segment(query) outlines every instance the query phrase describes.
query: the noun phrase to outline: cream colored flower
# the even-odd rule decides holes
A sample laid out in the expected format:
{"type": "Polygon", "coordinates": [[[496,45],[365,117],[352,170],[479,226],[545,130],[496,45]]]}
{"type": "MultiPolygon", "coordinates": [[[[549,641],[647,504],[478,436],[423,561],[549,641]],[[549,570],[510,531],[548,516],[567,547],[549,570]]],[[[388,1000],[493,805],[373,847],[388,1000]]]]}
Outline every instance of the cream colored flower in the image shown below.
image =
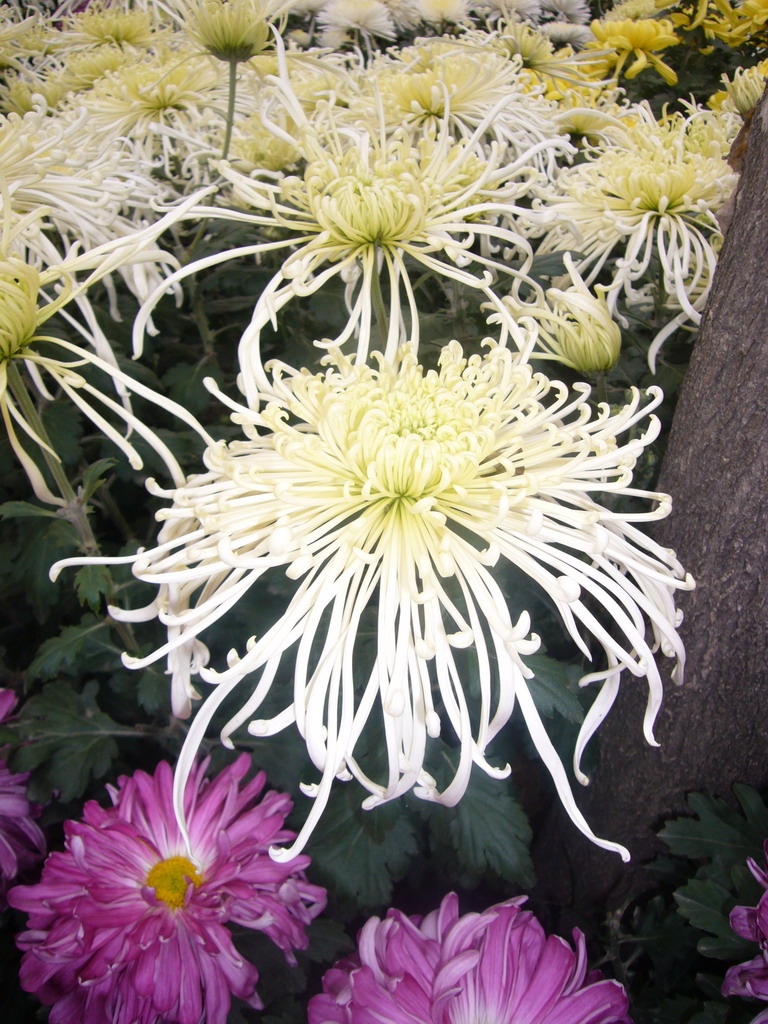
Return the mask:
{"type": "Polygon", "coordinates": [[[74,101],[87,111],[88,130],[101,141],[108,140],[114,146],[119,137],[132,152],[136,166],[150,168],[161,166],[167,180],[173,181],[186,154],[186,148],[177,140],[203,119],[224,132],[223,67],[209,57],[159,47],[157,52],[100,77],[86,94],[77,96],[74,101]]]}
{"type": "MultiPolygon", "coordinates": [[[[406,335],[418,344],[419,312],[412,281],[413,267],[472,288],[501,312],[505,330],[521,350],[528,344],[528,335],[509,317],[493,289],[494,277],[510,282],[504,291],[522,281],[535,291],[538,287],[527,273],[533,256],[528,243],[513,227],[502,226],[498,220],[524,212],[517,200],[529,195],[532,181],[538,178],[530,151],[508,162],[503,147],[491,142],[485,160],[477,156],[474,138],[455,142],[444,124],[437,135],[415,138],[405,130],[381,133],[336,122],[336,108],[326,104],[312,123],[306,117],[295,94],[283,83],[283,108],[297,127],[296,144],[305,163],[303,173],[273,181],[265,175],[249,177],[223,162],[220,167],[239,209],[201,207],[189,212],[196,217],[215,217],[280,230],[280,237],[194,262],[172,276],[148,303],[136,322],[134,335],[139,346],[144,319],[168,284],[238,255],[293,249],[260,295],[240,345],[241,384],[250,402],[257,403],[259,391],[270,388],[261,363],[260,334],[294,296],[312,294],[335,276],[345,281],[349,319],[338,337],[317,343],[325,347],[342,346],[354,337],[359,362],[366,360],[375,320],[384,339],[385,358],[391,359],[406,335]],[[381,278],[388,298],[382,299],[381,278]]],[[[562,145],[561,140],[547,140],[533,149],[562,145]]],[[[278,137],[286,135],[273,122],[270,127],[278,137]]],[[[480,124],[476,134],[484,134],[487,126],[480,124]]]]}
{"type": "Polygon", "coordinates": [[[680,311],[657,334],[648,353],[652,370],[661,344],[679,325],[699,322],[716,264],[716,248],[721,237],[716,215],[737,181],[723,154],[723,121],[710,112],[693,110],[689,115],[670,115],[657,121],[647,106],[639,105],[623,126],[607,126],[603,139],[585,162],[563,170],[544,200],[546,208],[556,214],[540,248],[542,252],[570,250],[580,254],[576,267],[588,285],[610,273],[606,299],[614,316],[621,297],[630,305],[637,299],[637,289],[647,283],[652,260],[659,261],[653,283],[661,304],[670,303],[680,311]]]}
{"type": "Polygon", "coordinates": [[[338,33],[350,39],[359,34],[362,39],[370,44],[372,37],[393,40],[396,35],[395,24],[387,6],[379,0],[329,0],[317,14],[317,23],[321,30],[320,41],[321,45],[333,45],[338,33]]]}
{"type": "Polygon", "coordinates": [[[601,666],[582,681],[602,684],[577,741],[576,766],[584,746],[614,701],[622,671],[649,682],[645,734],[649,742],[662,693],[654,650],[682,659],[673,594],[691,585],[672,554],[645,538],[632,523],[662,518],[670,510],[668,497],[632,488],[632,466],[659,426],[647,413],[662,397],[656,392],[644,410],[637,394],[617,413],[591,411],[586,385],[571,394],[489,340],[485,354],[466,357],[456,341],[443,348],[436,371],[420,367],[409,345],[391,363],[377,356],[367,366],[336,358],[322,375],[276,366],[272,401],[259,413],[233,405],[244,439],[205,450],[205,471],[169,492],[157,547],[130,557],[135,576],[158,587],[156,599],[145,609],[111,611],[119,620],[139,622],[156,616],[168,627],[168,642],[144,659],[125,658],[136,669],[168,657],[176,715],[189,714],[195,674],[212,690],[192,721],[178,765],[175,806],[180,810],[186,778],[214,714],[233,691],[246,691],[241,707],[220,734],[227,745],[241,726],[262,738],[296,724],[319,775],[302,787],[316,801],[294,845],[272,855],[287,860],[302,849],[323,811],[334,779],[356,779],[370,794],[362,806],[369,808],[407,793],[452,806],[463,796],[473,762],[493,777],[506,777],[510,767],[488,763],[485,748],[518,709],[576,827],[600,845],[628,856],[620,845],[595,837],[575,804],[568,777],[530,696],[524,657],[538,647],[527,612],[510,612],[497,573],[511,570],[527,577],[558,613],[567,633],[588,660],[597,654],[601,666]],[[202,636],[271,571],[285,573],[296,586],[286,610],[259,636],[243,639],[222,667],[210,668],[202,636]],[[428,768],[438,735],[459,747],[456,777],[440,792],[428,768]],[[265,718],[264,707],[283,662],[289,662],[293,683],[265,718]],[[384,771],[370,767],[363,755],[371,726],[387,754],[384,771]],[[624,494],[649,507],[645,512],[616,512],[614,497],[624,494]],[[617,438],[645,419],[647,432],[622,443],[617,438]],[[374,646],[364,672],[357,665],[364,646],[374,646]],[[596,501],[601,492],[611,497],[611,512],[596,501]]]}
{"type": "Polygon", "coordinates": [[[165,443],[133,414],[128,397],[131,392],[162,406],[207,437],[185,410],[122,373],[86,296],[89,288],[127,264],[173,262],[173,258],[153,248],[154,239],[170,224],[168,214],[149,228],[135,231],[132,239],[118,239],[88,251],[76,245],[58,265],[38,268],[24,243],[34,222],[40,220],[40,213],[31,214],[3,234],[0,255],[0,411],[12,449],[29,478],[36,496],[48,504],[63,505],[65,500],[50,491],[43,475],[19,437],[18,430],[51,459],[58,460],[58,454],[38,431],[27,405],[29,398],[18,374],[25,368],[33,386],[43,400],[52,398],[51,390],[60,389],[108,440],[116,444],[136,470],[142,467],[141,456],[127,435],[134,433],[147,442],[163,460],[173,481],[182,482],[183,472],[165,443]],[[89,349],[47,332],[45,326],[55,315],[64,318],[92,345],[89,349]],[[97,368],[106,375],[118,398],[98,388],[81,372],[83,367],[97,368]],[[125,436],[114,424],[116,418],[126,428],[125,436]]]}
{"type": "Polygon", "coordinates": [[[597,295],[590,291],[576,270],[570,253],[566,253],[564,259],[571,284],[564,288],[548,288],[545,294],[546,306],[524,306],[505,300],[514,316],[530,316],[535,319],[540,329],[530,357],[560,362],[582,374],[592,375],[611,369],[618,360],[621,348],[621,330],[613,317],[603,295],[604,289],[597,286],[597,295]]]}
{"type": "MultiPolygon", "coordinates": [[[[360,111],[372,121],[379,105],[389,126],[406,125],[428,131],[439,131],[446,123],[458,138],[471,138],[482,123],[487,126],[486,135],[509,147],[509,153],[518,156],[548,139],[552,144],[532,153],[532,163],[551,177],[555,172],[557,163],[569,149],[557,126],[556,104],[531,91],[529,82],[520,77],[520,63],[501,54],[464,45],[422,42],[385,57],[368,68],[358,99],[350,102],[352,113],[360,111]]],[[[478,138],[478,150],[481,154],[487,138],[478,138]]]]}
{"type": "Polygon", "coordinates": [[[289,0],[180,0],[174,0],[181,26],[193,42],[203,50],[219,60],[230,63],[239,63],[247,61],[273,46],[272,27],[291,5],[289,0]]]}

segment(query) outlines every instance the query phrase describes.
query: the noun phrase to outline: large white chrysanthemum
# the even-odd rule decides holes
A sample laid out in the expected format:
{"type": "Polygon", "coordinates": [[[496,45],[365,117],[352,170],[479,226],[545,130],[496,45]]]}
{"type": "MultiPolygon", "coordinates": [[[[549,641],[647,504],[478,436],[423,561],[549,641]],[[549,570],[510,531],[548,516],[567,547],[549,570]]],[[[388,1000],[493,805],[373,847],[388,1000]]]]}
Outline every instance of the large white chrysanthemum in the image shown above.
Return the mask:
{"type": "Polygon", "coordinates": [[[661,343],[682,323],[699,324],[716,264],[716,248],[722,238],[716,214],[733,190],[737,177],[727,163],[728,136],[735,134],[737,118],[730,127],[720,114],[695,110],[686,116],[674,114],[657,120],[646,104],[625,113],[625,123],[606,127],[600,143],[583,163],[563,169],[551,188],[542,191],[546,208],[555,213],[540,248],[541,252],[572,250],[580,254],[576,267],[588,284],[600,279],[604,267],[611,274],[607,290],[608,305],[615,315],[622,296],[630,303],[641,300],[638,289],[649,282],[649,272],[653,271],[660,302],[681,311],[660,329],[648,353],[652,370],[661,343]]]}
{"type": "Polygon", "coordinates": [[[327,801],[333,778],[355,778],[371,793],[364,806],[371,807],[412,790],[425,799],[454,805],[466,790],[472,764],[499,778],[510,769],[489,764],[484,751],[517,707],[575,825],[606,849],[626,850],[594,836],[576,806],[565,770],[544,728],[525,681],[531,675],[522,658],[538,647],[527,613],[512,616],[493,568],[507,561],[529,577],[556,610],[569,636],[596,668],[581,682],[603,684],[578,737],[575,770],[585,744],[613,704],[622,671],[649,682],[645,734],[649,741],[662,694],[655,649],[683,661],[673,594],[691,585],[671,552],[651,542],[632,523],[662,518],[671,506],[668,497],[631,487],[634,460],[659,430],[649,411],[661,398],[657,392],[643,409],[637,392],[620,412],[590,409],[586,384],[574,391],[533,372],[518,356],[488,340],[485,354],[465,357],[457,341],[443,349],[437,370],[425,371],[407,346],[394,363],[354,364],[340,357],[321,375],[276,368],[271,400],[260,413],[233,405],[245,439],[213,445],[204,452],[205,471],[164,495],[169,501],[156,548],[131,557],[135,576],[158,587],[156,599],[143,610],[112,610],[115,618],[135,622],[157,617],[168,629],[168,642],[144,659],[125,658],[137,669],[167,656],[176,715],[189,715],[193,674],[214,688],[192,722],[178,767],[177,806],[198,747],[216,710],[235,689],[246,691],[243,706],[221,733],[224,743],[243,724],[256,736],[269,736],[295,723],[321,776],[305,788],[316,802],[296,843],[278,856],[290,857],[303,847],[327,801]],[[243,640],[224,667],[210,668],[202,637],[270,570],[282,570],[297,586],[287,608],[265,633],[243,640]],[[441,793],[425,767],[432,739],[442,734],[460,750],[457,774],[441,793]],[[295,682],[280,711],[266,720],[260,711],[282,662],[290,657],[295,682]],[[362,737],[373,715],[389,761],[382,778],[358,757],[362,737]],[[602,493],[651,508],[625,513],[603,506],[592,496],[602,493]],[[646,418],[647,432],[620,443],[616,438],[646,418]],[[365,670],[358,663],[372,643],[375,651],[365,670]]]}

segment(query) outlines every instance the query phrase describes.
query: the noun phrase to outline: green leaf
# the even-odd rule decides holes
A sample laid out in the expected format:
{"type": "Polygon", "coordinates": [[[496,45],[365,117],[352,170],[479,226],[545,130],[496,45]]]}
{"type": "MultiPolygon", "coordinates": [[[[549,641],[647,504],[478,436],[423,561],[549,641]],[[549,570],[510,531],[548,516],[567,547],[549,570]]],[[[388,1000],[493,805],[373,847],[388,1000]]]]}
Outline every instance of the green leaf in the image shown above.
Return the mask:
{"type": "MultiPolygon", "coordinates": [[[[749,857],[761,857],[762,843],[767,834],[759,820],[748,821],[734,808],[724,800],[699,793],[693,793],[688,795],[688,803],[696,817],[680,817],[666,823],[659,834],[675,855],[693,859],[706,859],[726,865],[741,863],[749,857]]],[[[751,797],[747,797],[745,786],[739,790],[748,806],[752,806],[751,797]]]]}
{"type": "Polygon", "coordinates": [[[111,574],[108,568],[103,565],[86,565],[78,569],[74,577],[75,589],[80,603],[89,607],[93,612],[100,611],[102,595],[108,595],[113,586],[111,574]]]}
{"type": "Polygon", "coordinates": [[[39,649],[37,655],[27,670],[28,679],[49,679],[68,669],[72,669],[81,664],[83,652],[86,646],[98,640],[103,648],[103,638],[109,636],[109,628],[106,620],[87,614],[78,625],[64,627],[58,636],[46,640],[39,649]]]}
{"type": "Polygon", "coordinates": [[[549,718],[556,712],[568,721],[580,724],[584,717],[584,712],[578,698],[571,688],[571,675],[568,666],[554,659],[544,655],[535,655],[525,659],[525,663],[536,675],[527,681],[528,688],[540,714],[549,718]]]}
{"type": "Polygon", "coordinates": [[[309,940],[308,948],[301,952],[300,956],[316,963],[331,963],[337,960],[354,949],[354,944],[340,923],[322,916],[315,919],[307,928],[307,933],[309,940]]]}
{"type": "Polygon", "coordinates": [[[76,466],[81,456],[81,449],[80,444],[83,431],[83,419],[77,407],[67,398],[61,398],[45,404],[42,410],[42,419],[47,432],[53,443],[55,451],[65,465],[76,466]]]}
{"type": "Polygon", "coordinates": [[[705,1002],[702,1010],[690,1018],[689,1024],[724,1024],[729,1018],[730,1009],[727,1003],[723,1002],[705,1002]]]}
{"type": "Polygon", "coordinates": [[[59,559],[73,554],[78,548],[77,533],[71,524],[57,517],[53,520],[36,518],[20,520],[18,524],[17,555],[14,561],[14,576],[23,584],[26,598],[37,620],[44,621],[50,609],[61,600],[61,589],[49,579],[49,571],[52,564],[59,559]]]}
{"type": "Polygon", "coordinates": [[[87,503],[96,491],[104,484],[106,473],[116,464],[116,460],[111,458],[101,458],[86,467],[82,473],[80,491],[83,502],[87,503]]]}
{"type": "Polygon", "coordinates": [[[728,920],[728,915],[733,905],[733,895],[712,880],[703,881],[694,879],[675,891],[674,895],[680,914],[696,927],[717,936],[723,937],[732,934],[728,920]]]}
{"type": "Polygon", "coordinates": [[[529,850],[532,833],[527,817],[512,795],[509,782],[492,779],[480,771],[473,771],[468,789],[458,804],[452,808],[433,808],[437,812],[432,825],[444,828],[446,824],[458,863],[473,874],[484,875],[491,871],[503,879],[527,888],[534,884],[535,876],[529,850]]]}
{"type": "Polygon", "coordinates": [[[43,506],[39,506],[27,501],[14,501],[4,502],[0,507],[0,518],[5,519],[33,517],[37,517],[52,518],[58,520],[62,519],[57,512],[43,506]]]}
{"type": "Polygon", "coordinates": [[[313,873],[318,880],[333,892],[352,898],[360,908],[376,908],[389,903],[394,881],[404,877],[417,850],[416,839],[411,822],[403,812],[402,806],[384,805],[365,812],[359,805],[364,792],[356,785],[333,792],[328,808],[314,832],[309,852],[313,860],[313,873]]]}
{"type": "Polygon", "coordinates": [[[47,685],[41,694],[28,700],[20,712],[18,732],[24,743],[13,752],[14,769],[20,771],[39,769],[32,778],[30,788],[33,799],[46,800],[57,790],[63,802],[82,796],[92,776],[97,779],[107,772],[119,752],[113,735],[126,732],[96,705],[97,683],[89,682],[79,694],[63,682],[54,682],[47,685]]]}

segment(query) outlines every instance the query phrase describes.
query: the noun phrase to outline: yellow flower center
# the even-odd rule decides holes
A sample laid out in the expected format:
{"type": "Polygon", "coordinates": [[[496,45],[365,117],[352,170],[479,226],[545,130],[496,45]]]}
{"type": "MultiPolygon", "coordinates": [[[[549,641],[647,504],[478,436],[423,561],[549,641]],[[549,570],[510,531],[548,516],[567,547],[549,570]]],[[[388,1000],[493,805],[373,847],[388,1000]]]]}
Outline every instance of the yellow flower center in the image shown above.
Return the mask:
{"type": "Polygon", "coordinates": [[[180,856],[175,856],[159,862],[150,870],[146,878],[146,885],[154,889],[157,898],[173,909],[178,909],[183,906],[190,883],[197,888],[202,882],[202,878],[199,872],[187,858],[180,856]]]}

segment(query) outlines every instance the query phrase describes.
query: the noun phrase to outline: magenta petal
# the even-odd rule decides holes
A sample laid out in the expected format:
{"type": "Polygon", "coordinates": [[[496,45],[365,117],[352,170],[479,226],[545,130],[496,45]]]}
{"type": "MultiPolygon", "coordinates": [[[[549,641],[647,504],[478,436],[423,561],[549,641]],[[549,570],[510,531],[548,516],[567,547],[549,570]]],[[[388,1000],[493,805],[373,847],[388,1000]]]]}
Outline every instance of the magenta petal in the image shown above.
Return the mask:
{"type": "Polygon", "coordinates": [[[226,922],[265,931],[287,955],[307,945],[306,927],[325,906],[325,891],[307,882],[303,872],[309,857],[278,865],[269,858],[268,846],[294,838],[283,822],[292,804],[284,794],[263,793],[263,773],[246,783],[251,761],[245,754],[209,782],[204,778],[205,762],[193,770],[187,792],[192,855],[200,873],[173,858],[188,858],[172,808],[172,768],[161,762],[152,776],[144,772],[120,779],[117,787],[110,790],[113,806],[105,808],[91,800],[84,808],[83,821],[65,823],[66,849],[50,855],[37,885],[15,887],[8,895],[13,906],[29,915],[29,929],[17,938],[24,953],[20,974],[22,986],[51,1008],[50,1024],[81,1024],[84,1020],[121,1024],[226,1024],[233,993],[258,1009],[261,1005],[256,993],[257,969],[237,954],[226,922]],[[149,875],[165,860],[164,871],[180,872],[169,889],[166,875],[149,875]]]}

